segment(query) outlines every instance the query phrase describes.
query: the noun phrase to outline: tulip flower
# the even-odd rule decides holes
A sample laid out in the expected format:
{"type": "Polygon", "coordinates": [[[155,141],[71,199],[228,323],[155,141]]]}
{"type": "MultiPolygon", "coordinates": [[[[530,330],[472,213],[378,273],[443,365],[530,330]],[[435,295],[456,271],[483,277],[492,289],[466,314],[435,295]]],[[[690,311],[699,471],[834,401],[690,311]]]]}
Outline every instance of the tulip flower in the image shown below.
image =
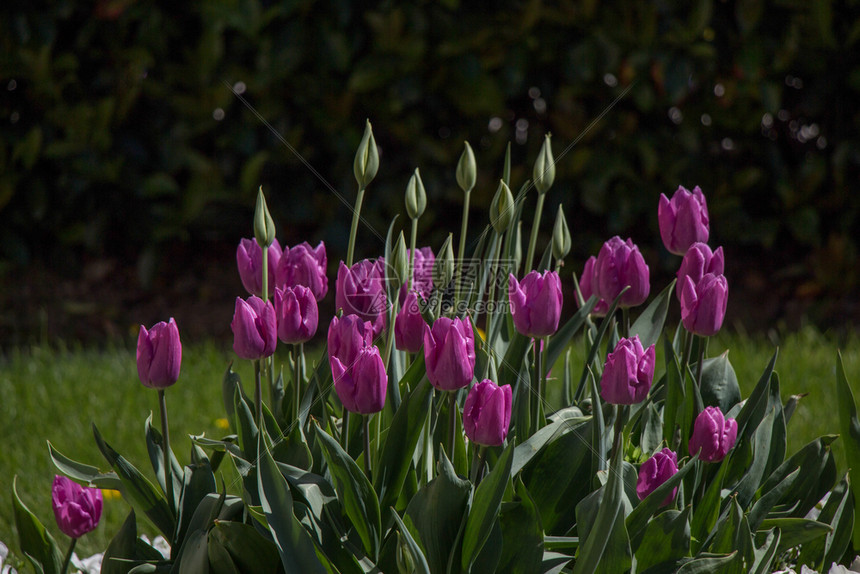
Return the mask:
{"type": "Polygon", "coordinates": [[[413,274],[412,289],[416,291],[424,300],[428,299],[433,288],[433,271],[435,260],[435,255],[430,247],[424,247],[419,249],[410,250],[413,260],[413,274]]]}
{"type": "Polygon", "coordinates": [[[310,288],[317,302],[321,301],[328,292],[328,279],[326,275],[327,260],[324,242],[320,241],[316,248],[312,248],[308,242],[304,242],[291,248],[285,248],[279,262],[276,272],[277,285],[289,287],[300,285],[310,288]]]}
{"type": "Polygon", "coordinates": [[[62,532],[71,538],[76,539],[97,528],[102,512],[103,501],[101,489],[82,487],[77,483],[63,476],[55,476],[52,486],[52,505],[57,525],[62,532]]]}
{"type": "Polygon", "coordinates": [[[545,337],[557,332],[562,306],[563,298],[558,273],[551,271],[547,271],[542,274],[536,271],[530,271],[519,283],[513,274],[509,274],[509,297],[513,322],[517,331],[525,336],[535,338],[545,337]]]}
{"type": "Polygon", "coordinates": [[[510,385],[499,386],[488,378],[471,387],[464,404],[463,415],[463,424],[466,435],[474,443],[485,446],[498,446],[502,445],[508,433],[511,415],[512,397],[512,391],[510,385]]]}
{"type": "Polygon", "coordinates": [[[417,294],[411,290],[406,297],[402,307],[397,315],[394,329],[395,333],[395,345],[397,349],[413,353],[418,352],[423,344],[423,336],[426,323],[421,313],[417,294]]]}
{"type": "Polygon", "coordinates": [[[681,317],[684,328],[691,333],[702,336],[712,336],[720,330],[726,313],[728,293],[728,283],[724,276],[707,273],[696,283],[688,276],[684,278],[681,294],[681,317]]]}
{"type": "Polygon", "coordinates": [[[335,389],[344,407],[351,412],[362,414],[372,414],[380,411],[384,408],[388,380],[384,364],[377,347],[371,345],[362,347],[357,354],[352,364],[345,364],[336,356],[330,357],[330,361],[335,389]]]}
{"type": "MultiPolygon", "coordinates": [[[[594,292],[593,285],[593,271],[596,260],[596,256],[591,256],[586,262],[579,282],[580,290],[584,301],[588,301],[594,292]]],[[[603,299],[599,299],[592,310],[592,315],[599,316],[605,316],[609,309],[609,303],[603,299]]]]}
{"type": "Polygon", "coordinates": [[[359,352],[363,347],[372,345],[373,334],[372,325],[356,315],[345,315],[339,319],[335,316],[331,321],[327,337],[329,358],[337,357],[341,363],[348,366],[352,364],[359,352]]]}
{"type": "Polygon", "coordinates": [[[158,322],[149,331],[141,324],[137,346],[137,366],[139,378],[144,386],[157,389],[163,389],[172,385],[178,380],[180,372],[182,349],[178,329],[174,319],[170,317],[169,322],[158,322]]]}
{"type": "Polygon", "coordinates": [[[277,323],[277,330],[278,336],[282,342],[290,344],[302,343],[312,338],[316,332],[318,325],[318,309],[317,302],[311,289],[301,285],[282,289],[276,288],[274,295],[274,307],[277,323]]]}
{"type": "Polygon", "coordinates": [[[383,268],[381,259],[375,262],[365,259],[348,268],[342,261],[340,264],[336,284],[336,307],[343,310],[344,314],[356,314],[364,320],[370,321],[373,327],[373,333],[376,337],[382,330],[386,322],[385,313],[387,305],[387,299],[383,283],[383,268]]]}
{"type": "Polygon", "coordinates": [[[474,376],[475,360],[474,334],[470,323],[466,319],[441,317],[434,322],[432,327],[424,326],[424,351],[427,376],[431,384],[439,390],[448,391],[454,390],[467,386],[474,376]]]}
{"type": "Polygon", "coordinates": [[[697,242],[707,243],[709,235],[709,221],[707,205],[704,195],[697,185],[692,192],[680,185],[670,200],[662,193],[658,205],[658,220],[661,237],[667,250],[678,255],[683,255],[691,245],[697,242]]]}
{"type": "MultiPolygon", "coordinates": [[[[262,297],[262,249],[257,243],[255,239],[248,239],[242,238],[236,252],[237,265],[242,283],[249,294],[262,297]]],[[[276,284],[276,270],[282,258],[282,250],[276,238],[267,249],[268,266],[267,271],[269,290],[273,289],[276,284]]]]}
{"type": "MultiPolygon", "coordinates": [[[[677,459],[677,454],[670,449],[664,447],[661,451],[656,453],[642,464],[639,470],[636,488],[637,497],[641,500],[643,500],[671,477],[678,472],[677,459]]],[[[678,488],[676,486],[661,504],[661,506],[665,506],[671,503],[677,493],[678,488]]]]}
{"type": "Polygon", "coordinates": [[[617,344],[613,352],[608,355],[605,363],[601,380],[601,397],[609,403],[620,405],[636,404],[642,402],[647,396],[652,384],[655,366],[655,348],[653,344],[644,350],[638,335],[628,339],[622,338],[617,344]]]}
{"type": "Polygon", "coordinates": [[[687,251],[683,258],[680,266],[677,272],[676,295],[680,302],[682,288],[685,283],[684,278],[689,276],[696,285],[706,273],[710,273],[716,275],[722,275],[724,272],[724,256],[722,246],[713,251],[706,243],[694,243],[687,251]]]}
{"type": "Polygon", "coordinates": [[[256,296],[252,296],[245,300],[237,297],[233,319],[231,325],[234,336],[233,349],[240,358],[254,360],[273,355],[276,347],[277,339],[277,323],[275,311],[271,301],[264,302],[256,296]]]}
{"type": "Polygon", "coordinates": [[[592,287],[595,294],[610,303],[616,298],[625,286],[630,287],[621,298],[620,307],[628,307],[640,305],[646,300],[650,292],[649,275],[649,268],[637,247],[629,238],[625,241],[616,236],[609,240],[602,246],[594,265],[592,287]]]}
{"type": "Polygon", "coordinates": [[[722,460],[736,443],[738,427],[735,419],[726,419],[718,407],[708,406],[696,418],[691,438],[688,443],[688,450],[691,455],[699,454],[699,459],[708,462],[718,462],[722,460]]]}

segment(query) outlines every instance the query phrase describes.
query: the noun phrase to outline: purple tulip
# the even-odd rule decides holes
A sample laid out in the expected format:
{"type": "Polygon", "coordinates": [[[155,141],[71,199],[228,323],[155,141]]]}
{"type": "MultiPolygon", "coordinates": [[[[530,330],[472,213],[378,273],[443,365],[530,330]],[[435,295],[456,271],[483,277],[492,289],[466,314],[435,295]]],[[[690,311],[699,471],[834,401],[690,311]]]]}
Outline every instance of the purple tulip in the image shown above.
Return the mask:
{"type": "Polygon", "coordinates": [[[711,251],[710,247],[704,243],[694,243],[687,251],[683,258],[677,274],[676,295],[680,302],[682,288],[685,282],[684,277],[690,277],[695,285],[697,284],[705,274],[710,273],[721,276],[724,272],[724,256],[722,247],[718,247],[715,251],[711,251]]]}
{"type": "Polygon", "coordinates": [[[531,271],[519,283],[513,274],[509,274],[509,297],[513,322],[517,331],[524,336],[535,338],[540,338],[553,334],[557,331],[563,302],[560,279],[557,272],[547,271],[542,274],[537,271],[531,271]]]}
{"type": "Polygon", "coordinates": [[[425,325],[424,336],[424,351],[427,376],[431,384],[439,390],[448,391],[454,390],[467,386],[473,378],[476,357],[474,343],[474,334],[470,323],[466,319],[441,317],[434,322],[432,328],[425,325]]]}
{"type": "Polygon", "coordinates": [[[150,388],[163,389],[172,385],[178,380],[180,372],[182,349],[178,329],[174,319],[170,317],[169,322],[159,322],[148,331],[142,324],[139,333],[136,355],[138,374],[143,385],[150,388]]]}
{"type": "MultiPolygon", "coordinates": [[[[593,271],[596,260],[596,256],[592,256],[586,261],[579,284],[582,296],[584,301],[588,301],[594,292],[593,285],[593,271]]],[[[592,310],[592,315],[599,316],[605,316],[609,309],[609,303],[603,299],[599,299],[592,310]]]]}
{"type": "Polygon", "coordinates": [[[424,299],[428,298],[433,288],[433,282],[432,278],[435,259],[435,255],[430,247],[424,247],[419,249],[414,250],[413,275],[412,289],[414,290],[424,299]]]}
{"type": "MultiPolygon", "coordinates": [[[[236,255],[238,271],[243,285],[250,295],[262,296],[262,249],[257,243],[255,239],[248,239],[242,238],[237,249],[236,255]]],[[[282,256],[282,249],[275,239],[267,251],[268,267],[267,271],[269,292],[273,290],[276,284],[276,271],[282,256]]]]}
{"type": "Polygon", "coordinates": [[[62,476],[55,476],[52,486],[52,505],[56,521],[60,530],[69,537],[76,539],[97,528],[102,512],[103,501],[101,489],[84,487],[67,478],[62,476]]]}
{"type": "Polygon", "coordinates": [[[630,287],[620,299],[620,307],[628,307],[640,305],[646,300],[650,292],[649,275],[649,268],[637,247],[629,238],[625,241],[616,236],[604,243],[594,264],[592,285],[593,291],[598,297],[612,303],[626,285],[630,287]]]}
{"type": "Polygon", "coordinates": [[[316,248],[312,248],[307,242],[285,249],[278,265],[276,273],[276,279],[279,286],[291,287],[297,285],[301,285],[309,288],[317,301],[321,301],[328,292],[328,279],[326,275],[327,265],[327,260],[324,242],[320,241],[316,248]]]}
{"type": "Polygon", "coordinates": [[[354,264],[350,269],[344,263],[340,262],[336,284],[336,307],[343,310],[344,314],[356,314],[364,320],[370,321],[373,327],[373,333],[376,337],[385,326],[386,318],[387,299],[383,282],[383,263],[381,259],[375,262],[365,259],[354,264]]]}
{"type": "Polygon", "coordinates": [[[240,358],[254,360],[273,355],[277,342],[277,323],[275,311],[271,301],[264,302],[256,296],[252,296],[245,300],[237,297],[233,319],[231,325],[234,336],[233,349],[240,358]]]}
{"type": "Polygon", "coordinates": [[[704,195],[698,185],[693,189],[692,193],[681,185],[670,200],[662,193],[658,205],[658,220],[661,237],[667,250],[678,255],[683,255],[691,245],[697,242],[707,243],[709,235],[709,221],[707,205],[704,195]]]}
{"type": "Polygon", "coordinates": [[[688,443],[688,450],[691,455],[699,454],[699,459],[708,462],[720,462],[736,443],[738,427],[735,419],[726,419],[718,407],[708,406],[698,416],[695,421],[692,435],[688,443]]]}
{"type": "Polygon", "coordinates": [[[684,278],[681,294],[681,317],[684,327],[691,333],[702,336],[712,336],[720,330],[726,313],[728,294],[728,283],[724,276],[707,273],[695,285],[689,276],[684,278]]]}
{"type": "Polygon", "coordinates": [[[410,291],[406,297],[402,307],[398,313],[396,318],[394,330],[395,340],[395,346],[399,350],[415,353],[419,351],[423,344],[423,336],[426,323],[421,313],[418,299],[418,295],[414,291],[410,291]]]}
{"type": "Polygon", "coordinates": [[[349,366],[354,363],[356,356],[363,347],[372,345],[373,333],[371,324],[356,315],[345,315],[339,319],[335,316],[331,321],[327,337],[329,358],[337,357],[343,365],[349,366]]]}
{"type": "Polygon", "coordinates": [[[647,396],[652,384],[655,366],[655,348],[654,344],[644,349],[637,335],[628,339],[622,338],[615,347],[614,351],[607,356],[601,380],[601,397],[610,404],[636,404],[642,402],[647,396]]]}
{"type": "Polygon", "coordinates": [[[289,344],[302,343],[312,338],[316,332],[318,325],[318,309],[317,302],[311,289],[301,285],[281,289],[276,287],[274,295],[274,306],[277,322],[277,328],[278,336],[282,342],[289,344]]]}
{"type": "MultiPolygon", "coordinates": [[[[639,470],[636,491],[639,501],[643,500],[671,477],[678,472],[677,459],[677,454],[670,449],[664,447],[661,451],[656,453],[642,464],[639,470]]],[[[678,488],[676,486],[661,504],[661,506],[665,506],[671,503],[677,493],[678,488]]]]}
{"type": "Polygon", "coordinates": [[[330,363],[332,371],[335,389],[344,407],[351,412],[363,414],[370,414],[378,412],[384,408],[388,379],[383,362],[377,347],[371,345],[362,347],[357,354],[352,364],[343,364],[337,356],[330,357],[330,363]]]}
{"type": "Polygon", "coordinates": [[[512,391],[510,385],[499,386],[488,378],[471,387],[464,404],[463,415],[463,424],[465,432],[471,442],[485,446],[498,446],[502,445],[508,433],[511,415],[512,397],[512,391]]]}

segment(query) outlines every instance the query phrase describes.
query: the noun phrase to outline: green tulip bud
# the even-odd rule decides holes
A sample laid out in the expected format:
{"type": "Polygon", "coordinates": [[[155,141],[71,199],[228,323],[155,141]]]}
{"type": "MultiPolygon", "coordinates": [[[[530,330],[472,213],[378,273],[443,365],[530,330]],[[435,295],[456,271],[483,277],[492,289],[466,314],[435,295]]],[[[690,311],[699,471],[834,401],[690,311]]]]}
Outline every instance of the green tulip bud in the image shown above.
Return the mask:
{"type": "Polygon", "coordinates": [[[538,192],[542,194],[549,190],[554,181],[555,175],[555,162],[552,152],[550,139],[551,135],[547,134],[535,164],[533,172],[533,180],[538,192]]]}
{"type": "Polygon", "coordinates": [[[558,210],[553,232],[552,245],[552,252],[556,260],[561,260],[568,254],[571,248],[571,238],[562,207],[560,203],[558,210]]]}
{"type": "Polygon", "coordinates": [[[400,574],[414,574],[416,570],[413,557],[411,551],[405,541],[401,536],[400,532],[397,532],[397,539],[396,562],[397,567],[400,574]]]}
{"type": "Polygon", "coordinates": [[[354,173],[360,189],[365,189],[374,178],[377,172],[379,164],[379,158],[378,151],[369,120],[366,123],[364,134],[358,148],[354,161],[354,173]]]}
{"type": "Polygon", "coordinates": [[[391,255],[392,259],[391,264],[394,275],[393,279],[398,288],[405,282],[408,271],[408,254],[403,232],[401,231],[393,249],[391,255]]]}
{"type": "Polygon", "coordinates": [[[456,172],[456,180],[461,189],[465,192],[470,192],[476,182],[476,163],[474,154],[472,149],[468,142],[464,142],[464,150],[460,157],[456,172]]]}
{"type": "Polygon", "coordinates": [[[502,179],[490,206],[490,218],[491,224],[496,232],[500,234],[504,233],[510,224],[513,216],[514,204],[514,198],[510,189],[502,179]]]}
{"type": "Polygon", "coordinates": [[[426,195],[425,190],[418,168],[416,168],[407,185],[405,197],[406,211],[411,219],[418,219],[423,213],[426,207],[426,195]]]}
{"type": "Polygon", "coordinates": [[[275,239],[275,226],[267,206],[265,198],[262,189],[261,185],[258,192],[255,210],[254,225],[254,232],[257,243],[262,247],[267,247],[271,245],[275,239]]]}
{"type": "Polygon", "coordinates": [[[454,277],[455,264],[452,240],[453,235],[450,232],[447,238],[437,255],[434,263],[433,274],[434,285],[438,288],[445,289],[454,277]]]}

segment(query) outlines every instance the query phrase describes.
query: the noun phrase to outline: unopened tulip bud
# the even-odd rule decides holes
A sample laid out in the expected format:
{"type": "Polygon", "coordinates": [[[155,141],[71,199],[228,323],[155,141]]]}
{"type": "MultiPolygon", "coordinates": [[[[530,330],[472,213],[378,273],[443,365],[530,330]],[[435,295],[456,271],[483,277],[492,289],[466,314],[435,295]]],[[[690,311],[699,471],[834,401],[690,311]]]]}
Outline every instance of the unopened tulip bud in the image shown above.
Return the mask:
{"type": "Polygon", "coordinates": [[[620,302],[620,307],[630,307],[642,304],[648,297],[650,290],[649,268],[636,245],[629,238],[625,241],[616,236],[604,243],[597,257],[594,267],[594,279],[592,283],[594,293],[608,302],[614,301],[626,285],[630,287],[622,296],[620,302]]]}
{"type": "Polygon", "coordinates": [[[691,245],[697,242],[707,243],[709,235],[709,219],[707,205],[704,195],[697,185],[692,192],[680,185],[670,200],[662,193],[658,205],[658,221],[661,237],[667,250],[674,254],[683,255],[691,245]]]}
{"type": "Polygon", "coordinates": [[[459,186],[464,192],[470,192],[476,182],[476,170],[477,172],[475,157],[471,147],[468,142],[464,142],[464,150],[460,157],[456,172],[456,179],[459,186]]]}
{"type": "Polygon", "coordinates": [[[148,330],[141,324],[136,352],[138,374],[143,385],[150,388],[163,389],[174,384],[178,379],[180,371],[182,350],[178,329],[174,319],[170,318],[169,322],[159,322],[148,330]]]}
{"type": "MultiPolygon", "coordinates": [[[[661,451],[656,453],[642,464],[639,470],[636,488],[637,497],[641,501],[678,472],[677,461],[677,456],[675,452],[668,448],[663,448],[661,451]]],[[[671,503],[678,491],[677,487],[662,501],[661,506],[665,506],[671,503]]]]}
{"type": "Polygon", "coordinates": [[[275,239],[276,232],[274,223],[271,216],[262,190],[262,186],[260,186],[258,193],[255,211],[254,226],[254,232],[257,243],[262,247],[267,247],[271,245],[275,239]]]}
{"type": "Polygon", "coordinates": [[[716,275],[724,274],[725,263],[723,250],[720,246],[714,251],[705,243],[697,242],[690,246],[683,258],[677,274],[676,295],[679,301],[686,277],[690,278],[694,285],[698,283],[704,275],[710,273],[716,275]]]}
{"type": "Polygon", "coordinates": [[[549,190],[554,181],[555,175],[555,161],[552,152],[550,139],[551,135],[547,134],[535,164],[533,172],[533,180],[538,192],[542,194],[549,190]]]}
{"type": "Polygon", "coordinates": [[[408,251],[402,231],[401,231],[391,254],[390,272],[393,272],[393,277],[387,278],[395,283],[394,293],[402,285],[404,284],[408,273],[408,251]]]}
{"type": "Polygon", "coordinates": [[[600,383],[600,395],[606,402],[619,405],[624,404],[637,404],[645,400],[652,385],[655,366],[655,348],[653,344],[645,350],[637,335],[631,338],[622,338],[617,344],[613,352],[608,354],[600,383]]]}
{"type": "Polygon", "coordinates": [[[455,265],[452,241],[452,234],[449,233],[448,237],[437,255],[434,263],[433,274],[433,283],[440,289],[446,289],[454,275],[455,265]]]}
{"type": "Polygon", "coordinates": [[[427,377],[431,384],[439,390],[450,391],[467,386],[473,378],[476,358],[472,326],[467,319],[453,318],[441,317],[434,322],[432,327],[424,327],[424,351],[427,377]]]}
{"type": "Polygon", "coordinates": [[[337,356],[330,357],[330,361],[335,389],[345,408],[351,412],[362,414],[372,414],[382,410],[385,403],[388,379],[383,362],[377,347],[371,345],[363,347],[358,351],[352,364],[344,365],[337,356]]]}
{"type": "Polygon", "coordinates": [[[416,168],[407,185],[405,197],[405,203],[408,216],[412,219],[417,219],[421,217],[426,207],[426,192],[418,168],[416,168]]]}
{"type": "Polygon", "coordinates": [[[726,419],[719,407],[707,406],[696,418],[691,438],[688,443],[688,450],[691,455],[699,454],[699,459],[708,462],[720,462],[736,443],[738,427],[735,419],[726,419]]]}
{"type": "Polygon", "coordinates": [[[101,489],[83,487],[68,478],[56,475],[52,486],[52,505],[58,527],[65,534],[71,538],[76,539],[93,530],[97,527],[101,517],[103,504],[101,489]]]}
{"type": "Polygon", "coordinates": [[[395,331],[395,347],[399,350],[415,353],[419,351],[423,344],[423,338],[424,328],[426,324],[421,312],[418,296],[415,291],[410,291],[405,297],[401,308],[397,315],[394,331],[395,331]]]}
{"type": "Polygon", "coordinates": [[[490,218],[491,224],[496,232],[500,234],[505,232],[510,224],[513,216],[514,200],[511,190],[501,179],[499,186],[490,206],[490,218]]]}
{"type": "Polygon", "coordinates": [[[237,297],[234,314],[231,326],[234,336],[233,350],[240,358],[254,360],[270,356],[274,354],[277,342],[277,321],[274,308],[271,301],[264,301],[256,296],[252,296],[245,300],[237,297]]]}
{"type": "Polygon", "coordinates": [[[570,251],[572,242],[570,234],[561,204],[559,206],[554,227],[552,242],[552,252],[556,260],[562,260],[570,251]]]}
{"type": "Polygon", "coordinates": [[[509,274],[509,287],[508,291],[512,318],[516,330],[521,334],[528,337],[537,338],[545,337],[553,334],[557,331],[563,302],[560,279],[557,272],[547,271],[542,274],[536,271],[531,271],[519,283],[513,274],[509,274]]]}
{"type": "Polygon", "coordinates": [[[706,273],[695,285],[689,276],[685,277],[681,293],[681,318],[685,329],[691,333],[702,336],[713,336],[720,330],[726,313],[728,293],[728,284],[725,276],[706,273]]]}
{"type": "Polygon", "coordinates": [[[378,170],[379,164],[379,158],[378,151],[372,131],[371,123],[367,120],[365,130],[354,159],[354,174],[360,189],[365,189],[374,178],[378,170]]]}
{"type": "Polygon", "coordinates": [[[299,285],[282,289],[276,287],[273,298],[277,324],[278,337],[283,342],[289,344],[303,343],[311,339],[316,332],[318,324],[318,306],[312,291],[307,287],[299,285]]]}
{"type": "Polygon", "coordinates": [[[466,434],[471,442],[484,446],[498,446],[502,445],[508,433],[511,415],[512,399],[512,390],[510,385],[499,386],[488,378],[471,387],[464,404],[463,413],[463,426],[466,434]]]}

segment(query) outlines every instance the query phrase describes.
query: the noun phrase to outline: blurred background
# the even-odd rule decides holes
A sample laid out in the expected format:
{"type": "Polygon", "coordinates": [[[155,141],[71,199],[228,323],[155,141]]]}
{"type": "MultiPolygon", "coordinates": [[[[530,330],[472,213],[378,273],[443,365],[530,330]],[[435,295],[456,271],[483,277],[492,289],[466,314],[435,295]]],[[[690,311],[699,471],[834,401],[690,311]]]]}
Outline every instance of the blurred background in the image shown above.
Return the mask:
{"type": "MultiPolygon", "coordinates": [[[[418,243],[438,249],[448,231],[457,232],[462,198],[453,175],[465,139],[475,150],[480,174],[472,199],[470,234],[475,237],[487,222],[487,209],[501,174],[505,146],[512,142],[514,192],[528,178],[544,135],[551,131],[558,173],[547,198],[538,253],[549,239],[557,205],[562,203],[575,241],[564,272],[576,271],[613,234],[634,238],[650,264],[655,291],[672,278],[680,259],[665,252],[657,228],[658,195],[700,185],[711,211],[711,246],[724,245],[730,283],[729,328],[752,331],[812,323],[825,330],[844,330],[860,324],[860,34],[860,2],[853,0],[538,1],[461,3],[456,0],[405,2],[211,0],[203,2],[99,0],[34,3],[12,0],[0,8],[0,348],[35,342],[65,340],[99,343],[135,336],[138,326],[176,316],[185,340],[228,334],[235,295],[244,294],[234,264],[238,239],[251,236],[255,190],[263,184],[282,245],[326,241],[332,289],[338,261],[345,257],[355,184],[351,161],[368,118],[381,151],[380,171],[366,194],[363,216],[383,238],[392,216],[404,218],[403,193],[412,170],[420,167],[430,206],[421,221],[418,243]]],[[[382,242],[368,227],[359,227],[358,257],[381,255],[382,242]]],[[[524,221],[530,222],[535,199],[527,203],[524,221]]]]}

